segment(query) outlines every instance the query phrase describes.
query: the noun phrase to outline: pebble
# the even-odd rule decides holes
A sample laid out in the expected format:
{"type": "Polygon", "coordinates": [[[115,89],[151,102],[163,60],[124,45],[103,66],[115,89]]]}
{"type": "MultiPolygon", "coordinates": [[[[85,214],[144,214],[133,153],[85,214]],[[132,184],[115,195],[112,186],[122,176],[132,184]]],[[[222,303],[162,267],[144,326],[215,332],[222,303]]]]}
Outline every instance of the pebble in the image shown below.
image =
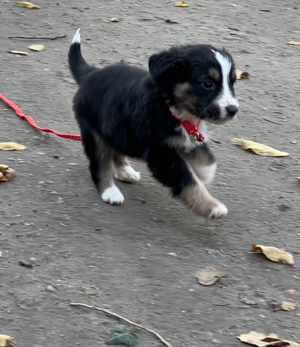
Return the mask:
{"type": "Polygon", "coordinates": [[[289,142],[292,144],[297,144],[297,141],[293,141],[295,140],[289,142]]]}
{"type": "Polygon", "coordinates": [[[54,287],[50,285],[46,288],[47,290],[48,291],[55,291],[54,287]]]}

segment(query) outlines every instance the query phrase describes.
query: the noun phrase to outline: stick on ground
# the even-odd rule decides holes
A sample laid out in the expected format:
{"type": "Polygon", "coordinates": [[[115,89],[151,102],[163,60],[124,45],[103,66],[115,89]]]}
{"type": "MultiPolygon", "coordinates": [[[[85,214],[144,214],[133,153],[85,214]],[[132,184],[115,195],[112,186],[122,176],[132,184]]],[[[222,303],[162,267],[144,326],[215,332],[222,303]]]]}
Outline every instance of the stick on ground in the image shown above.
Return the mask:
{"type": "Polygon", "coordinates": [[[80,303],[70,303],[70,306],[80,306],[85,307],[90,309],[95,310],[101,311],[109,315],[120,319],[134,326],[153,334],[163,343],[168,347],[172,347],[171,344],[170,344],[165,340],[159,334],[153,330],[143,327],[143,326],[133,322],[117,314],[105,309],[96,307],[97,306],[91,306],[86,304],[80,303]]]}
{"type": "Polygon", "coordinates": [[[60,35],[56,35],[46,37],[26,36],[11,36],[8,38],[13,39],[42,39],[55,40],[60,38],[64,38],[67,36],[64,34],[60,35]]]}

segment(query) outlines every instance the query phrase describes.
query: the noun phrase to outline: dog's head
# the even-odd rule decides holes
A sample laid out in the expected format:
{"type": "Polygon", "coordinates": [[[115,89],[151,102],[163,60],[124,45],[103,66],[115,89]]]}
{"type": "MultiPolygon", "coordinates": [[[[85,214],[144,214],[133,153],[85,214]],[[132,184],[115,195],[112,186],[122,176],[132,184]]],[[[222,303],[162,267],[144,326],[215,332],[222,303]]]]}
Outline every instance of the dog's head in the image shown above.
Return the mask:
{"type": "Polygon", "coordinates": [[[211,46],[200,45],[172,48],[167,51],[151,56],[149,60],[149,69],[150,73],[156,82],[163,90],[166,94],[169,103],[182,113],[188,113],[206,121],[218,124],[223,123],[232,118],[237,114],[239,105],[234,93],[234,85],[236,78],[234,63],[231,55],[224,50],[218,50],[211,46]]]}

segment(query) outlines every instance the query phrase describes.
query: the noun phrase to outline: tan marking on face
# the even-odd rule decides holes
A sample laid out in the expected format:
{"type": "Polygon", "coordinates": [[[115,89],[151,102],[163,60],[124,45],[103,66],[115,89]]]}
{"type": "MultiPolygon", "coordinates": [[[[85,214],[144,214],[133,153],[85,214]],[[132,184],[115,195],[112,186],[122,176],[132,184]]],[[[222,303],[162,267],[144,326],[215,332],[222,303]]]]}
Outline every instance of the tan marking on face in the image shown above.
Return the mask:
{"type": "Polygon", "coordinates": [[[195,112],[196,110],[196,106],[195,106],[197,99],[193,96],[188,93],[191,88],[190,84],[186,82],[185,83],[177,84],[176,89],[175,87],[174,95],[176,103],[179,107],[186,108],[191,112],[195,112]]]}
{"type": "Polygon", "coordinates": [[[208,72],[209,75],[213,80],[218,81],[220,80],[220,75],[217,69],[213,68],[211,68],[208,72]]]}

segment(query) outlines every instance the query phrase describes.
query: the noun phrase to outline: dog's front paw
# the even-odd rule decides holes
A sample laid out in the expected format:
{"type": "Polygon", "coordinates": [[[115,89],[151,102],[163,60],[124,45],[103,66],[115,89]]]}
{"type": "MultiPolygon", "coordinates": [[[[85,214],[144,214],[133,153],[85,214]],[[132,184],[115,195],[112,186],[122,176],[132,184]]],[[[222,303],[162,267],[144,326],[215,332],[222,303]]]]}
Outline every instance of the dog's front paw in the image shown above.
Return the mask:
{"type": "Polygon", "coordinates": [[[227,215],[228,214],[228,210],[226,206],[223,203],[219,202],[218,201],[218,205],[213,208],[210,213],[208,217],[210,219],[215,219],[222,218],[222,217],[227,215]]]}
{"type": "Polygon", "coordinates": [[[127,165],[116,169],[115,172],[115,178],[121,181],[128,183],[134,183],[140,180],[140,174],[134,170],[131,166],[127,165]]]}
{"type": "Polygon", "coordinates": [[[112,205],[121,205],[124,201],[124,196],[116,185],[114,185],[110,187],[105,189],[102,194],[101,197],[103,201],[112,205]]]}

